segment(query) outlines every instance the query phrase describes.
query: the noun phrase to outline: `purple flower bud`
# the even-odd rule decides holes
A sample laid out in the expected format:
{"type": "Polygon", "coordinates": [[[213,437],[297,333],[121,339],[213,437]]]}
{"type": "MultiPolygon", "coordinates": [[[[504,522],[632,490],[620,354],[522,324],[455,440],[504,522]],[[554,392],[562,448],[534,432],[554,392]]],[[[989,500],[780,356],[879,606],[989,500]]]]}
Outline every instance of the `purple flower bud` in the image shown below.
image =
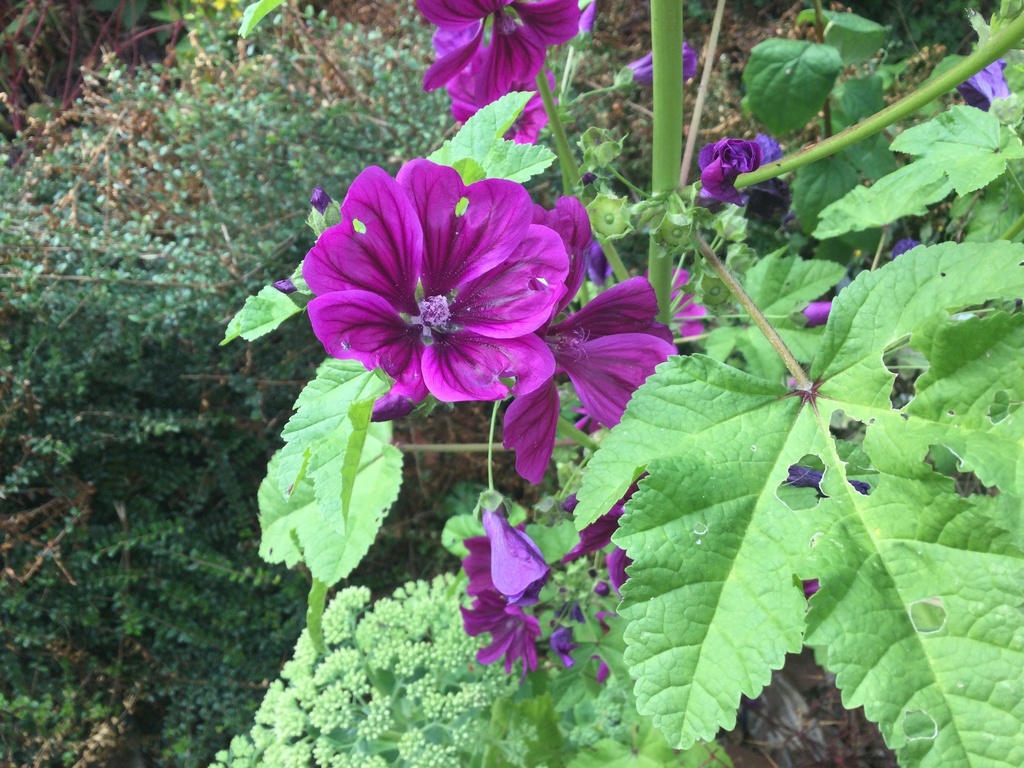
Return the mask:
{"type": "Polygon", "coordinates": [[[377,422],[384,422],[402,418],[410,413],[415,407],[416,403],[410,398],[403,395],[389,393],[378,399],[374,404],[370,421],[377,422]]]}
{"type": "Polygon", "coordinates": [[[600,661],[599,668],[596,677],[596,681],[599,683],[604,683],[610,675],[610,669],[607,664],[597,656],[593,656],[592,658],[598,658],[600,661]]]}
{"type": "Polygon", "coordinates": [[[273,287],[284,294],[293,294],[297,289],[292,280],[290,279],[283,279],[273,283],[273,287]]]}
{"type": "Polygon", "coordinates": [[[990,110],[993,100],[1011,96],[1003,71],[1007,65],[1005,59],[998,59],[963,83],[957,86],[957,90],[964,99],[967,105],[986,111],[990,110]]]}
{"type": "Polygon", "coordinates": [[[815,327],[823,325],[827,322],[832,305],[832,301],[821,301],[817,302],[811,302],[801,311],[807,320],[806,327],[815,327]]]}
{"type": "Polygon", "coordinates": [[[592,172],[587,172],[582,175],[581,180],[581,184],[585,186],[591,184],[595,182],[597,178],[596,174],[592,172]]]}
{"type": "Polygon", "coordinates": [[[332,201],[323,188],[318,186],[314,188],[311,198],[311,204],[313,208],[317,210],[320,214],[324,214],[332,201]]]}
{"type": "Polygon", "coordinates": [[[504,516],[486,509],[482,515],[483,525],[491,544],[491,577],[495,588],[507,597],[509,605],[525,606],[536,603],[540,592],[550,572],[538,547],[525,532],[512,527],[504,516]]]}
{"type": "Polygon", "coordinates": [[[600,243],[595,240],[591,242],[584,254],[586,261],[586,267],[588,275],[591,281],[597,285],[604,286],[608,278],[613,274],[613,270],[605,255],[600,243]]]}
{"type": "Polygon", "coordinates": [[[595,584],[594,589],[595,594],[602,597],[608,596],[610,594],[611,588],[607,581],[600,581],[595,584]]]}
{"type": "MultiPolygon", "coordinates": [[[[644,56],[631,62],[627,65],[633,72],[633,81],[638,84],[649,85],[653,83],[653,51],[644,56]]],[[[698,55],[684,40],[683,47],[683,81],[688,81],[696,75],[698,67],[698,55]]]]}
{"type": "Polygon", "coordinates": [[[581,13],[578,26],[578,34],[592,34],[596,12],[597,1],[593,0],[581,13]]]}
{"type": "Polygon", "coordinates": [[[716,200],[742,205],[746,198],[735,189],[734,182],[738,175],[756,170],[762,164],[762,149],[758,142],[726,138],[705,147],[701,150],[698,160],[701,171],[701,178],[704,194],[716,200]]]}
{"type": "Polygon", "coordinates": [[[891,252],[891,258],[894,259],[899,256],[920,245],[921,245],[921,242],[911,238],[904,238],[897,241],[893,246],[891,252]]]}
{"type": "Polygon", "coordinates": [[[553,631],[549,639],[551,649],[557,653],[566,667],[573,667],[574,661],[571,655],[571,651],[578,647],[572,640],[572,628],[563,626],[558,628],[553,631]]]}

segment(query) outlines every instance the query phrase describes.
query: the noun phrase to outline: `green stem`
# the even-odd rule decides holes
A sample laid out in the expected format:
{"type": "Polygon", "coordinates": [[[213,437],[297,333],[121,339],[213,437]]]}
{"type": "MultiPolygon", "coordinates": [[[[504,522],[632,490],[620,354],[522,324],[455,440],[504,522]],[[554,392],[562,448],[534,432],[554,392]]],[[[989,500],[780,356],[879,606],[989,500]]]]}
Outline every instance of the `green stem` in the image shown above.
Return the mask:
{"type": "Polygon", "coordinates": [[[550,88],[546,71],[542,70],[537,76],[536,81],[555,141],[557,155],[562,173],[563,191],[565,195],[570,195],[575,187],[580,181],[580,174],[563,125],[559,117],[550,88]]]}
{"type": "MultiPolygon", "coordinates": [[[[815,28],[817,37],[819,43],[825,43],[825,32],[824,13],[821,0],[813,0],[815,15],[815,28]]],[[[824,129],[825,136],[828,137],[832,135],[832,124],[830,104],[831,96],[825,98],[823,107],[824,129]]]]}
{"type": "Polygon", "coordinates": [[[768,321],[737,280],[702,237],[696,233],[695,238],[699,249],[719,277],[726,285],[781,358],[795,380],[798,389],[810,391],[812,383],[804,370],[776,330],[768,321]]]}
{"type": "Polygon", "coordinates": [[[309,594],[306,621],[310,639],[316,651],[322,656],[326,655],[326,648],[323,636],[322,625],[322,617],[324,610],[328,585],[314,578],[309,594]]]}
{"type": "Polygon", "coordinates": [[[487,447],[488,490],[494,491],[493,472],[493,457],[494,435],[499,405],[501,401],[495,401],[492,411],[487,447]]]}
{"type": "Polygon", "coordinates": [[[557,431],[565,437],[570,438],[575,441],[578,445],[593,451],[598,448],[598,442],[572,424],[564,417],[560,415],[558,419],[557,431]]]}
{"type": "Polygon", "coordinates": [[[1024,37],[1024,14],[1022,14],[976,51],[940,76],[924,86],[857,125],[851,127],[799,153],[764,166],[752,172],[737,177],[735,187],[741,188],[777,177],[834,154],[881,131],[896,122],[903,119],[977,73],[1002,56],[1024,37]]]}
{"type": "Polygon", "coordinates": [[[596,235],[597,240],[601,246],[605,256],[612,267],[614,276],[617,282],[624,282],[630,278],[629,273],[625,266],[612,241],[604,239],[601,235],[596,235]]]}
{"type": "Polygon", "coordinates": [[[999,236],[998,240],[1004,240],[1011,241],[1024,230],[1024,214],[1022,214],[1004,233],[999,236]]]}
{"type": "MultiPolygon", "coordinates": [[[[651,22],[654,77],[653,84],[654,115],[652,184],[654,196],[670,193],[678,187],[682,152],[683,101],[682,58],[683,30],[683,3],[679,0],[651,0],[651,22]]],[[[658,320],[667,324],[671,318],[670,306],[673,259],[659,244],[656,235],[652,233],[649,246],[648,277],[656,293],[659,309],[658,320]]]]}

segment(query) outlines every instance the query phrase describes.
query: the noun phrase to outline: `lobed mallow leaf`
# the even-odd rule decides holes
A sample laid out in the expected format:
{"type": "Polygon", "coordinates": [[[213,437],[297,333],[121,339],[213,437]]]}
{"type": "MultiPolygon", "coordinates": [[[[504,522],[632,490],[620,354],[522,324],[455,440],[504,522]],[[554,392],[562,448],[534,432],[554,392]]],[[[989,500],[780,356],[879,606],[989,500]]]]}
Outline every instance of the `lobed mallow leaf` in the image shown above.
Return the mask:
{"type": "Polygon", "coordinates": [[[426,159],[436,163],[455,167],[463,176],[464,182],[468,184],[481,178],[501,178],[522,183],[545,170],[555,160],[555,154],[542,145],[519,144],[504,138],[532,96],[533,92],[511,92],[481,109],[467,121],[453,138],[447,141],[426,159]]]}
{"type": "Polygon", "coordinates": [[[642,714],[651,714],[674,746],[686,746],[732,724],[740,694],[756,695],[786,651],[799,647],[803,633],[825,667],[835,672],[847,706],[863,706],[905,766],[1016,766],[1024,764],[1024,571],[1021,478],[1021,362],[1024,352],[1021,316],[983,307],[985,302],[1024,296],[1024,246],[999,242],[918,248],[874,273],[862,273],[836,300],[811,372],[820,393],[811,406],[779,387],[701,357],[671,359],[637,392],[622,419],[592,459],[576,512],[581,526],[601,515],[644,473],[614,540],[634,559],[623,593],[622,614],[629,619],[626,654],[642,714]],[[885,351],[907,341],[927,359],[931,369],[918,380],[917,396],[901,410],[894,410],[889,398],[894,376],[882,364],[885,351]],[[776,492],[789,466],[811,453],[826,467],[818,503],[795,511],[784,505],[776,492]],[[861,421],[868,495],[848,484],[847,467],[829,425],[841,412],[847,423],[861,421]],[[957,495],[954,483],[925,460],[933,445],[947,446],[994,494],[957,495]],[[799,580],[811,578],[821,583],[806,617],[799,580]]]}
{"type": "Polygon", "coordinates": [[[301,312],[304,308],[305,296],[297,300],[271,286],[265,286],[257,295],[248,297],[242,308],[230,321],[221,345],[226,344],[236,338],[241,337],[247,341],[252,341],[276,329],[279,325],[290,317],[301,312]]]}
{"type": "Polygon", "coordinates": [[[319,508],[313,482],[307,478],[297,483],[289,497],[284,498],[274,480],[280,461],[280,452],[270,463],[268,474],[258,492],[261,532],[260,555],[267,561],[292,567],[301,561],[308,567],[313,577],[330,586],[349,575],[363,558],[376,536],[385,514],[397,497],[401,481],[401,452],[390,444],[390,423],[376,423],[371,425],[364,437],[360,463],[351,487],[348,516],[341,533],[335,521],[327,519],[319,508]]]}
{"type": "Polygon", "coordinates": [[[823,239],[887,224],[908,215],[920,215],[926,212],[927,206],[943,199],[953,190],[962,195],[981,189],[1003,174],[1009,161],[1024,157],[1024,148],[1019,137],[1000,123],[995,115],[969,106],[954,106],[932,120],[904,131],[890,146],[892,150],[919,156],[915,161],[882,178],[871,187],[859,187],[822,210],[814,236],[823,239]]]}

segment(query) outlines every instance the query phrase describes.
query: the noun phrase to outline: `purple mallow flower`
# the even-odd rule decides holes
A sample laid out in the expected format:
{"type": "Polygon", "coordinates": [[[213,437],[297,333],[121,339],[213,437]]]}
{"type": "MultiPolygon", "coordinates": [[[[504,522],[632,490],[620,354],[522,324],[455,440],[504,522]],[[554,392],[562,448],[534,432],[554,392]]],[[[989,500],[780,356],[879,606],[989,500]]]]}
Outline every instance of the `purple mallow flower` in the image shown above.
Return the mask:
{"type": "Polygon", "coordinates": [[[578,647],[576,643],[572,643],[573,635],[571,627],[562,626],[554,630],[551,635],[549,640],[551,649],[559,656],[564,665],[568,668],[574,666],[574,660],[571,655],[571,651],[578,647]]]}
{"type": "Polygon", "coordinates": [[[585,256],[586,268],[589,279],[598,286],[604,286],[608,279],[615,272],[607,259],[599,242],[595,239],[585,251],[585,256]]]}
{"type": "Polygon", "coordinates": [[[416,404],[409,398],[404,396],[388,393],[375,401],[372,412],[371,421],[376,422],[385,422],[405,417],[414,409],[416,404]]]}
{"type": "MultiPolygon", "coordinates": [[[[624,513],[624,504],[636,489],[635,484],[627,492],[626,496],[607,513],[579,532],[580,540],[562,559],[562,563],[567,563],[586,555],[604,549],[610,545],[612,536],[618,528],[620,519],[624,513]]],[[[616,547],[606,556],[606,564],[608,568],[610,585],[619,593],[622,585],[626,580],[625,568],[633,562],[622,548],[616,547]]],[[[570,512],[575,508],[577,498],[573,495],[566,500],[565,509],[570,512]]]]}
{"type": "Polygon", "coordinates": [[[911,250],[916,247],[921,245],[921,242],[911,238],[905,238],[897,241],[893,246],[891,252],[891,258],[893,259],[911,250]]]}
{"type": "Polygon", "coordinates": [[[445,32],[460,37],[460,42],[444,48],[438,46],[439,59],[427,69],[424,78],[424,90],[435,90],[456,77],[471,61],[479,50],[485,51],[475,73],[478,80],[475,90],[477,97],[488,103],[508,92],[512,83],[532,81],[543,67],[547,47],[568,41],[578,33],[580,13],[576,0],[439,0],[417,0],[417,6],[426,19],[445,32]],[[492,30],[489,45],[484,45],[485,20],[490,17],[492,30]]]}
{"type": "Polygon", "coordinates": [[[321,214],[325,213],[332,200],[321,187],[315,187],[311,197],[311,206],[321,214]]]}
{"type": "Polygon", "coordinates": [[[1003,71],[1007,65],[1005,59],[998,59],[963,83],[957,86],[957,90],[964,99],[967,105],[986,111],[990,109],[994,100],[1009,97],[1011,93],[1008,87],[1003,71]]]}
{"type": "MultiPolygon", "coordinates": [[[[653,83],[654,72],[653,63],[653,52],[649,52],[645,56],[631,62],[627,65],[632,71],[633,81],[640,84],[649,85],[653,83]]],[[[688,81],[696,76],[698,67],[698,55],[684,40],[683,47],[683,81],[688,81]]]]}
{"type": "Polygon", "coordinates": [[[745,196],[735,189],[734,182],[738,175],[755,171],[762,163],[762,149],[760,144],[755,141],[726,138],[705,147],[701,150],[698,160],[701,171],[702,194],[715,200],[742,205],[746,200],[745,196]]]}
{"type": "Polygon", "coordinates": [[[494,591],[486,591],[477,596],[471,608],[460,607],[463,617],[464,629],[468,635],[474,637],[487,632],[492,634],[492,642],[477,653],[477,661],[483,664],[490,664],[504,656],[506,674],[510,673],[515,660],[523,659],[523,679],[529,671],[536,669],[538,660],[536,643],[541,634],[539,623],[536,618],[526,615],[520,607],[508,605],[500,594],[494,591]]]}
{"type": "Polygon", "coordinates": [[[486,509],[483,513],[483,523],[490,545],[490,577],[495,589],[506,597],[509,605],[527,606],[536,603],[540,592],[550,573],[539,548],[525,532],[512,527],[503,515],[486,509]]]}
{"type": "Polygon", "coordinates": [[[428,393],[445,402],[503,399],[511,391],[505,380],[515,379],[511,392],[525,395],[551,379],[555,368],[554,354],[535,332],[547,322],[561,294],[570,263],[561,237],[548,226],[532,223],[532,203],[521,184],[490,178],[465,186],[455,169],[416,159],[402,168],[395,179],[376,166],[366,169],[353,182],[341,206],[341,223],[325,230],[304,261],[303,276],[316,296],[308,306],[313,329],[329,354],[340,359],[357,359],[369,368],[379,367],[396,380],[391,392],[420,402],[428,393]]]}
{"type": "Polygon", "coordinates": [[[831,310],[832,301],[819,301],[815,302],[811,302],[801,311],[806,319],[806,323],[805,327],[816,327],[826,324],[831,310]]]}
{"type": "MultiPolygon", "coordinates": [[[[792,200],[792,196],[789,186],[777,177],[748,187],[745,191],[747,198],[747,213],[754,218],[766,221],[785,214],[789,211],[792,200]]],[[[781,160],[783,156],[781,145],[768,135],[759,133],[755,137],[755,141],[761,148],[762,152],[761,165],[781,160]]]]}
{"type": "MultiPolygon", "coordinates": [[[[820,484],[823,478],[823,472],[792,464],[789,468],[786,483],[793,487],[802,488],[800,487],[814,488],[821,494],[820,484]]],[[[864,481],[848,480],[849,484],[859,493],[867,496],[870,492],[870,485],[864,481]]]]}

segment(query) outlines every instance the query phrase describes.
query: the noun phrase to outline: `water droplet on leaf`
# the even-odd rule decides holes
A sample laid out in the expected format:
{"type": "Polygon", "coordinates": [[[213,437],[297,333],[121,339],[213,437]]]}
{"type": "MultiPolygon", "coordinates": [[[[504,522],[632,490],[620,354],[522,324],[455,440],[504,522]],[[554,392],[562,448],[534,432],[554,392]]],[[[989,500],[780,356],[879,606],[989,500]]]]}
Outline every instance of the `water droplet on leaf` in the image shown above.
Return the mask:
{"type": "Polygon", "coordinates": [[[708,529],[707,525],[703,523],[699,523],[694,527],[693,532],[694,534],[700,536],[706,533],[708,529]]]}

